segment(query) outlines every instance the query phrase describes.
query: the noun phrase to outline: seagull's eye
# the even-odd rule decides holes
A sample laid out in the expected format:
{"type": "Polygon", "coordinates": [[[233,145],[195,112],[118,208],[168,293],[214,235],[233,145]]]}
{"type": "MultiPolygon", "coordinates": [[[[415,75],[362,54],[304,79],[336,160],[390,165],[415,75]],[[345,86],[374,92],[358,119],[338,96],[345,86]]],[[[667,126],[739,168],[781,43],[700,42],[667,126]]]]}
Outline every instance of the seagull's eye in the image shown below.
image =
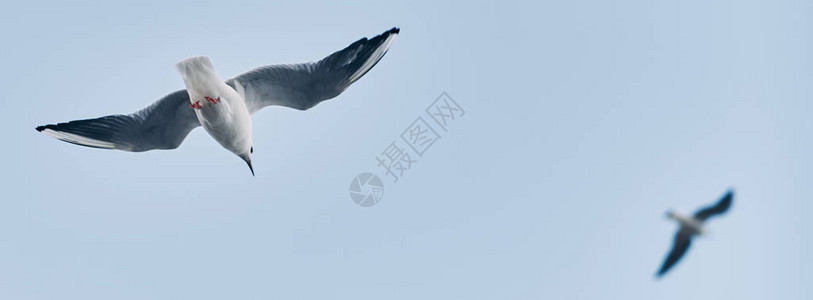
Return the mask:
{"type": "Polygon", "coordinates": [[[250,153],[254,154],[253,153],[253,145],[250,149],[250,153]]]}

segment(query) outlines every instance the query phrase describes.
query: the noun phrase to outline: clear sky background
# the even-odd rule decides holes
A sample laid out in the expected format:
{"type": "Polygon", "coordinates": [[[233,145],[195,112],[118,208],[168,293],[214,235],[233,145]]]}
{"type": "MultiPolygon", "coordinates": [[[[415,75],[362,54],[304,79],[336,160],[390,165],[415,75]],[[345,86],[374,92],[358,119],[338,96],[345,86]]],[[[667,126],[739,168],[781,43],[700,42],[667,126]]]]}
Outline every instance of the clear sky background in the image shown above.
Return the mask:
{"type": "Polygon", "coordinates": [[[189,2],[5,2],[0,12],[0,87],[2,119],[0,230],[0,299],[813,299],[811,222],[812,174],[811,1],[581,1],[440,3],[432,1],[334,3],[257,1],[189,2]],[[195,129],[178,150],[133,153],[86,148],[61,142],[34,131],[37,125],[136,111],[184,85],[173,64],[190,55],[210,55],[223,79],[265,64],[305,62],[320,59],[364,36],[374,36],[396,25],[403,30],[385,58],[370,72],[339,97],[305,112],[279,107],[267,108],[254,116],[254,178],[241,160],[218,145],[203,129],[195,129]],[[385,178],[375,159],[444,90],[467,111],[397,183],[385,178]],[[652,278],[670,246],[677,226],[663,217],[668,208],[689,212],[717,200],[730,187],[737,193],[729,215],[710,221],[709,235],[696,240],[685,259],[661,281],[652,278]],[[355,205],[347,194],[351,179],[362,171],[382,174],[386,190],[382,202],[368,209],[355,205]]]}

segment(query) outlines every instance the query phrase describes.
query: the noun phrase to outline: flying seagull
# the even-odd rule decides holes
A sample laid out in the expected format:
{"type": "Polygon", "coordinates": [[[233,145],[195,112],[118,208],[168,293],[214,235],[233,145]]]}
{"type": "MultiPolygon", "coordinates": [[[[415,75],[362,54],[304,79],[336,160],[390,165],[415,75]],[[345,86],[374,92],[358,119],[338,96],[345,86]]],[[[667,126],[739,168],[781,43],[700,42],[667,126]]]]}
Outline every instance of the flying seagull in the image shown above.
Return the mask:
{"type": "Polygon", "coordinates": [[[205,56],[186,58],[176,65],[182,77],[187,89],[173,92],[144,109],[129,115],[112,115],[94,119],[79,120],[36,127],[38,131],[63,141],[89,147],[139,152],[157,149],[176,149],[192,129],[201,126],[222,146],[235,154],[247,163],[253,176],[251,157],[253,153],[251,115],[266,106],[277,105],[305,111],[323,101],[336,97],[364,75],[380,61],[401,30],[393,28],[371,39],[363,38],[317,62],[297,64],[275,65],[260,67],[224,81],[216,74],[211,59],[205,56]]]}
{"type": "Polygon", "coordinates": [[[671,211],[667,211],[667,217],[676,221],[681,225],[675,237],[673,246],[656,275],[659,278],[665,274],[669,269],[675,265],[686,252],[691,244],[691,240],[693,236],[703,234],[703,227],[704,223],[708,218],[725,213],[729,208],[733,200],[733,191],[729,190],[716,204],[698,210],[693,216],[689,217],[680,215],[671,211]]]}

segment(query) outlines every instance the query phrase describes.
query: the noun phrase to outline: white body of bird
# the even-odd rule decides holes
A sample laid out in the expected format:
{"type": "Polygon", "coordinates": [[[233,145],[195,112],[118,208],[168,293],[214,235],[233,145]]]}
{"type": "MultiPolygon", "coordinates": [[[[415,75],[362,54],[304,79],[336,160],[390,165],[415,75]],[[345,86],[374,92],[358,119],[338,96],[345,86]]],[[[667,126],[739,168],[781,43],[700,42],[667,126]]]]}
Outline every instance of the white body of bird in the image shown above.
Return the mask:
{"type": "Polygon", "coordinates": [[[671,211],[667,211],[667,217],[676,221],[683,227],[687,229],[694,235],[701,235],[704,233],[703,222],[696,219],[692,217],[688,217],[678,213],[671,211]]]}
{"type": "Polygon", "coordinates": [[[202,126],[218,143],[243,159],[251,166],[252,134],[251,117],[246,105],[244,98],[217,76],[210,58],[205,56],[186,58],[180,62],[176,66],[182,76],[188,91],[191,105],[195,110],[196,115],[202,126]]]}

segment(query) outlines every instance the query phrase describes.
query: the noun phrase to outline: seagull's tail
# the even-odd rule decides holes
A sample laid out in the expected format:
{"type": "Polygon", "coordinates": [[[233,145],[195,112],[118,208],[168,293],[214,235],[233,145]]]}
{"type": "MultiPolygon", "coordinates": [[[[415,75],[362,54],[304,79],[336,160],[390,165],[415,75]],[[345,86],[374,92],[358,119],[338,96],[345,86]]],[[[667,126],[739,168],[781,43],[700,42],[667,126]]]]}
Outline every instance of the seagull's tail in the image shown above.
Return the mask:
{"type": "MultiPolygon", "coordinates": [[[[216,93],[212,88],[224,83],[217,75],[211,60],[208,56],[197,56],[187,58],[178,63],[176,67],[182,76],[188,91],[190,91],[190,96],[192,96],[192,91],[200,92],[210,94],[216,93]]],[[[196,95],[199,96],[206,96],[205,95],[196,95]]]]}
{"type": "Polygon", "coordinates": [[[182,76],[186,77],[190,77],[201,73],[202,72],[214,72],[214,68],[211,59],[207,56],[197,56],[184,59],[176,65],[177,70],[178,69],[182,76]]]}

